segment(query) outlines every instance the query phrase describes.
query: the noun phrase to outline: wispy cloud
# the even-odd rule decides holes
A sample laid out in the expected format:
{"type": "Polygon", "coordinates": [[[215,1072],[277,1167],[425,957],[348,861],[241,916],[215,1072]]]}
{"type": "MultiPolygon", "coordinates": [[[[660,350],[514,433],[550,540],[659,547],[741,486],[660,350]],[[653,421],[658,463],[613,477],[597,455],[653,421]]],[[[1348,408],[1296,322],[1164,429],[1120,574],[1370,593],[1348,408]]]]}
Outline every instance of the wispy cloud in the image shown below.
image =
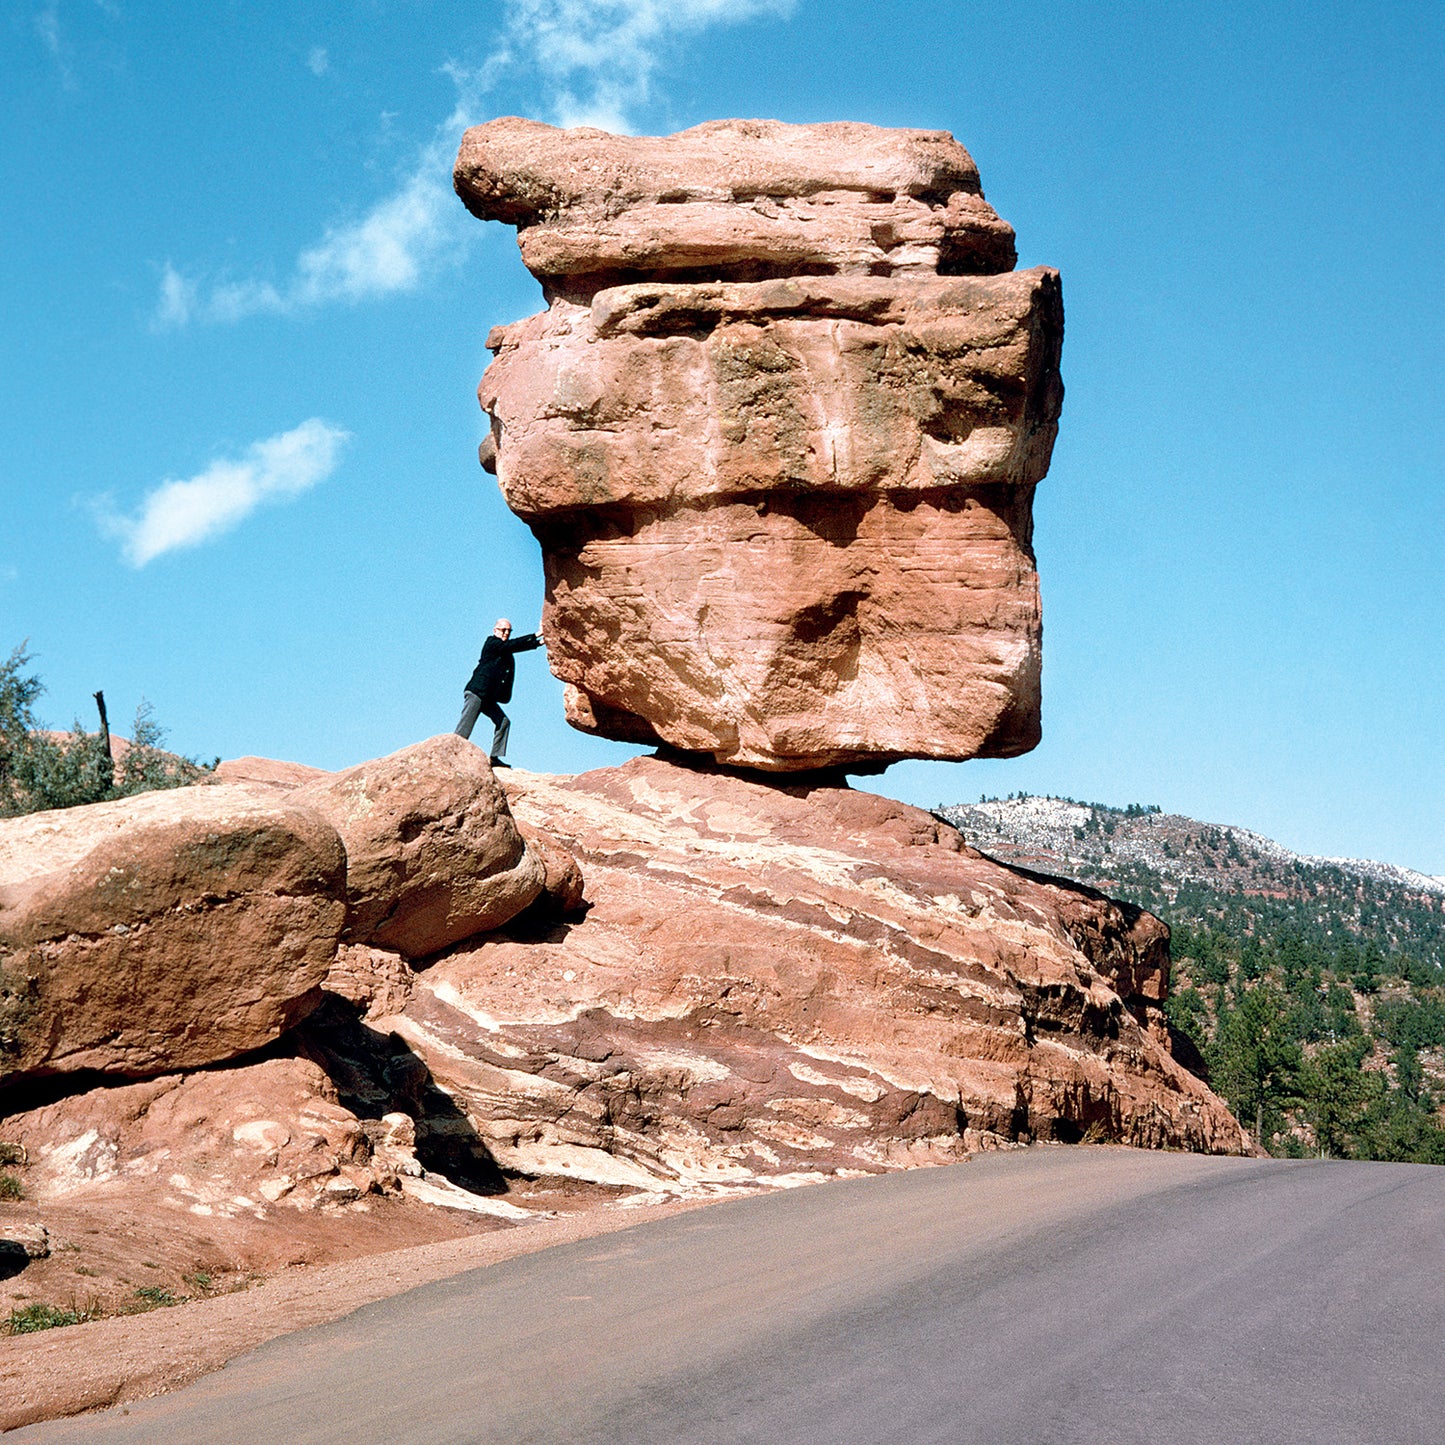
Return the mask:
{"type": "Polygon", "coordinates": [[[449,167],[456,136],[449,135],[444,162],[430,145],[393,194],[386,196],[355,221],[329,228],[320,240],[300,253],[289,276],[279,283],[257,279],[210,281],[182,274],[169,261],[164,268],[153,323],[161,329],[186,325],[191,321],[233,322],[258,313],[286,314],[336,301],[355,302],[414,290],[438,261],[462,244],[464,220],[451,189],[449,167]]]}
{"type": "Polygon", "coordinates": [[[632,131],[638,110],[653,98],[654,77],[672,41],[717,24],[733,24],[761,17],[787,17],[796,0],[507,0],[507,20],[498,57],[537,69],[542,79],[546,98],[556,122],[564,126],[588,125],[619,132],[632,131]]]}
{"type": "Polygon", "coordinates": [[[476,121],[480,76],[449,64],[441,68],[457,88],[457,102],[391,192],[355,220],[328,228],[317,242],[300,252],[288,276],[279,283],[261,279],[209,280],[181,273],[169,260],[164,267],[152,324],[158,329],[182,327],[194,320],[227,323],[258,314],[287,314],[334,302],[357,302],[415,290],[444,259],[461,254],[471,231],[471,222],[455,198],[450,174],[461,132],[476,121]]]}
{"type": "Polygon", "coordinates": [[[329,58],[327,48],[319,46],[315,46],[309,51],[306,62],[308,67],[315,76],[319,77],[325,74],[329,68],[329,58]]]}
{"type": "MultiPolygon", "coordinates": [[[[225,323],[260,314],[287,314],[334,302],[357,302],[414,290],[445,260],[462,252],[471,226],[452,192],[450,172],[461,130],[483,117],[486,99],[512,72],[536,77],[552,119],[563,126],[590,125],[621,132],[632,131],[640,109],[654,98],[655,77],[672,44],[709,26],[791,14],[797,0],[507,0],[500,41],[484,64],[473,71],[450,62],[441,69],[455,83],[458,101],[393,190],[359,218],[328,229],[319,241],[300,252],[288,275],[281,280],[204,278],[165,264],[152,321],[159,330],[200,321],[225,323]]],[[[326,51],[316,48],[307,61],[317,75],[327,69],[326,51]]]]}
{"type": "Polygon", "coordinates": [[[49,0],[36,10],[32,18],[34,32],[50,54],[57,68],[62,85],[68,90],[76,89],[75,82],[60,23],[60,0],[49,0]]]}
{"type": "MultiPolygon", "coordinates": [[[[74,49],[61,18],[61,0],[44,0],[30,12],[31,29],[53,59],[62,86],[70,92],[78,89],[72,60],[74,49]]],[[[120,20],[122,16],[114,0],[94,0],[94,7],[111,20],[120,20]]]]}
{"type": "Polygon", "coordinates": [[[197,288],[196,283],[183,277],[168,260],[162,274],[159,299],[155,315],[155,322],[159,327],[183,326],[193,317],[197,303],[197,288]]]}
{"type": "Polygon", "coordinates": [[[228,532],[264,503],[285,501],[301,494],[333,474],[349,433],[313,417],[292,430],[252,444],[238,460],[218,460],[194,478],[164,481],[147,495],[132,518],[102,512],[103,529],[121,540],[124,557],[133,567],[140,568],[169,551],[192,547],[228,532]]]}

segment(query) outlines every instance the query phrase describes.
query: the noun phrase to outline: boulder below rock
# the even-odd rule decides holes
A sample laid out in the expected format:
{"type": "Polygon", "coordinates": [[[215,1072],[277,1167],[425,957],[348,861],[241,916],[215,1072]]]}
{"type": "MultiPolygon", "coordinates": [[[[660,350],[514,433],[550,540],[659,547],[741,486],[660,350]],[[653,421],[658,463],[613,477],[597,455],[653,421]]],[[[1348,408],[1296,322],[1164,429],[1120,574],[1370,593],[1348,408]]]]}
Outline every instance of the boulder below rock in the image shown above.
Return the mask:
{"type": "Polygon", "coordinates": [[[316,810],[337,829],[346,847],[348,904],[347,940],[372,944],[413,957],[424,957],[505,922],[534,900],[543,887],[543,866],[526,849],[484,753],[467,741],[446,733],[291,791],[289,802],[316,810]]]}
{"type": "Polygon", "coordinates": [[[87,1070],[139,1076],[223,1061],[265,1045],[306,1015],[320,999],[320,985],[334,957],[345,914],[345,860],[337,833],[314,813],[228,785],[204,785],[0,821],[0,1079],[7,1085],[21,1078],[87,1070]]]}
{"type": "Polygon", "coordinates": [[[529,849],[542,865],[544,872],[542,896],[553,914],[564,916],[575,913],[584,906],[585,881],[577,858],[553,837],[537,828],[519,824],[519,829],[529,849]]]}
{"type": "Polygon", "coordinates": [[[1222,1101],[1171,1057],[1162,1007],[1168,980],[1167,930],[1155,918],[1085,888],[1004,868],[966,846],[956,831],[923,811],[847,788],[768,785],[725,773],[645,758],[566,780],[513,772],[506,784],[519,821],[560,838],[586,869],[590,908],[584,919],[546,932],[506,930],[453,953],[420,974],[403,1016],[386,1022],[424,1061],[504,1169],[638,1188],[686,1191],[934,1163],[1027,1140],[1094,1140],[1219,1152],[1247,1152],[1248,1141],[1222,1101]]]}

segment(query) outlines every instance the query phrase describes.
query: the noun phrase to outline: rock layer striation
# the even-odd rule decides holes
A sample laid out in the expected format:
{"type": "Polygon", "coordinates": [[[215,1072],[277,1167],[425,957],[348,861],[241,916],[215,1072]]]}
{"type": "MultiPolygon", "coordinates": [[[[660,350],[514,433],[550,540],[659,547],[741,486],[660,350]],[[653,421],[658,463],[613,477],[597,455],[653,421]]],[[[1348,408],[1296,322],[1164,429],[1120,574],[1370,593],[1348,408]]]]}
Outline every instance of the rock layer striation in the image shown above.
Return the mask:
{"type": "Polygon", "coordinates": [[[512,773],[505,782],[518,823],[558,838],[581,863],[590,908],[580,921],[508,927],[452,951],[420,973],[400,1015],[372,1023],[406,1041],[505,1171],[636,1189],[686,1192],[755,1183],[779,1184],[959,1159],[972,1150],[1035,1140],[1095,1140],[1219,1152],[1247,1152],[1248,1142],[1222,1102],[1172,1057],[1162,1006],[1168,983],[1168,932],[1157,919],[1085,888],[1004,868],[965,846],[955,830],[921,810],[841,787],[779,786],[642,757],[623,766],[567,779],[512,773]]]}
{"type": "Polygon", "coordinates": [[[878,767],[903,757],[958,758],[1026,752],[1039,738],[1040,609],[1031,540],[1031,494],[1047,469],[1061,403],[1062,299],[1054,270],[1014,271],[1013,232],[984,201],[972,159],[947,133],[753,121],[720,121],[666,138],[625,138],[507,118],[467,132],[456,168],[457,190],[476,215],[517,225],[523,259],[543,283],[549,310],[491,334],[492,361],[478,393],[493,425],[482,459],[543,546],[549,664],[568,685],[568,719],[584,730],[709,754],[719,761],[774,771],[878,767]]]}

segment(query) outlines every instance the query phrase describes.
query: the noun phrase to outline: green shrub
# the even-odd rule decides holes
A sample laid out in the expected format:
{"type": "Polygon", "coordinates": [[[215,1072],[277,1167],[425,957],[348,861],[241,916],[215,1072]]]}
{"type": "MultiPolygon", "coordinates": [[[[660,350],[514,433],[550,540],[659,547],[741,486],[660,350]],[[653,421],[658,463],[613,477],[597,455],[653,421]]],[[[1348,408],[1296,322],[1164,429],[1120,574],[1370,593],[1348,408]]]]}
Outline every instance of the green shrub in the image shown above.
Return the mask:
{"type": "Polygon", "coordinates": [[[163,751],[164,734],[149,704],[143,701],[135,714],[130,747],[122,761],[113,763],[100,734],[88,734],[77,720],[68,736],[46,735],[33,707],[45,688],[41,680],[26,670],[32,658],[22,642],[0,666],[0,818],[92,803],[147,791],[188,785],[202,779],[211,769],[194,760],[163,751]]]}
{"type": "Polygon", "coordinates": [[[23,1190],[20,1179],[16,1175],[6,1172],[0,1172],[0,1200],[7,1201],[16,1201],[23,1198],[23,1190]]]}
{"type": "Polygon", "coordinates": [[[135,1297],[144,1302],[147,1307],[154,1308],[174,1306],[179,1303],[173,1292],[163,1287],[148,1286],[135,1289],[135,1297]]]}
{"type": "Polygon", "coordinates": [[[99,1313],[98,1307],[92,1302],[82,1305],[73,1302],[67,1307],[38,1303],[12,1309],[6,1324],[7,1331],[11,1336],[82,1323],[97,1317],[99,1313]]]}

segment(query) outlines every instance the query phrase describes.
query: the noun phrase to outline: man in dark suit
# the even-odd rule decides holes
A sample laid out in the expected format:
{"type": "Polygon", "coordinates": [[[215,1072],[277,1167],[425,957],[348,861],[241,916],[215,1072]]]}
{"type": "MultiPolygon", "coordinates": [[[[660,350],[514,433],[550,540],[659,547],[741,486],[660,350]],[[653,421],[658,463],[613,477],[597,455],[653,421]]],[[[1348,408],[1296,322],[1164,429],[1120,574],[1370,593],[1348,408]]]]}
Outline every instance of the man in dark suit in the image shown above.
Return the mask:
{"type": "Polygon", "coordinates": [[[462,715],[455,731],[464,738],[469,738],[479,715],[485,714],[495,727],[490,759],[493,766],[506,766],[504,759],[509,735],[510,723],[500,704],[511,700],[515,671],[514,654],[543,646],[543,638],[537,633],[512,639],[512,623],[503,617],[497,621],[492,635],[486,639],[477,665],[465,689],[462,715]]]}

